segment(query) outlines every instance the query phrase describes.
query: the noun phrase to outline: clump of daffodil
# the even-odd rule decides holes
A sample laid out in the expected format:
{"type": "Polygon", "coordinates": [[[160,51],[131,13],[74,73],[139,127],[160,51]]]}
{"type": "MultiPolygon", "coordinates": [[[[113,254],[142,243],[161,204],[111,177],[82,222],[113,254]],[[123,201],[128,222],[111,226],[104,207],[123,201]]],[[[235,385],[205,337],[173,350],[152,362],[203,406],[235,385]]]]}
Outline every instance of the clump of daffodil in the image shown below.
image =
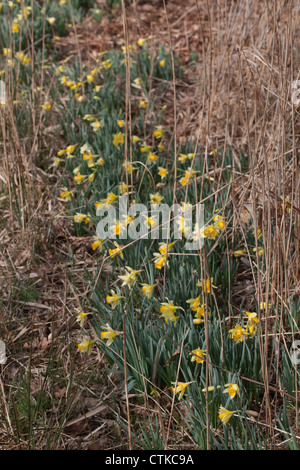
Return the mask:
{"type": "Polygon", "coordinates": [[[127,272],[125,275],[119,275],[118,278],[123,281],[122,286],[128,285],[127,286],[130,288],[135,284],[137,276],[141,271],[140,270],[136,270],[128,266],[125,267],[125,268],[127,272]]]}
{"type": "Polygon", "coordinates": [[[194,383],[194,381],[190,381],[192,382],[183,383],[185,382],[177,382],[177,385],[176,382],[173,382],[171,383],[175,385],[175,387],[172,387],[172,391],[174,395],[179,394],[178,400],[181,400],[189,384],[194,383]]]}
{"type": "Polygon", "coordinates": [[[112,295],[107,295],[106,298],[106,302],[112,306],[112,309],[115,309],[117,306],[120,300],[121,299],[125,297],[116,294],[114,290],[111,290],[110,293],[112,295]]]}
{"type": "Polygon", "coordinates": [[[83,353],[85,353],[89,355],[91,354],[91,350],[92,346],[95,342],[96,341],[92,341],[88,338],[85,338],[82,342],[78,344],[78,350],[83,353]]]}
{"type": "Polygon", "coordinates": [[[114,256],[119,255],[121,259],[124,259],[123,251],[123,247],[119,245],[115,240],[113,243],[116,248],[114,249],[109,249],[109,251],[108,251],[111,258],[116,257],[114,256]]]}
{"type": "Polygon", "coordinates": [[[168,302],[161,303],[160,311],[167,324],[170,322],[168,321],[176,322],[179,318],[179,316],[175,316],[175,312],[179,309],[183,310],[183,308],[178,306],[175,306],[173,302],[174,301],[169,301],[167,298],[168,302]]]}
{"type": "Polygon", "coordinates": [[[226,389],[222,392],[227,394],[231,397],[229,398],[232,399],[237,395],[241,396],[240,395],[240,391],[239,386],[235,383],[227,383],[229,384],[225,384],[226,389]]]}
{"type": "Polygon", "coordinates": [[[249,333],[248,334],[247,329],[242,327],[241,325],[237,324],[234,328],[229,330],[230,337],[236,342],[243,342],[245,338],[249,333]]]}
{"type": "Polygon", "coordinates": [[[85,320],[86,316],[90,314],[89,313],[81,312],[79,312],[76,318],[76,323],[77,321],[80,325],[80,327],[83,327],[85,320]]]}
{"type": "Polygon", "coordinates": [[[226,409],[222,406],[220,406],[219,411],[219,412],[218,416],[220,420],[221,420],[223,424],[227,424],[230,419],[234,413],[238,412],[236,411],[230,411],[226,409]]]}
{"type": "Polygon", "coordinates": [[[107,341],[106,345],[109,346],[110,346],[116,337],[123,334],[123,332],[120,332],[115,330],[108,324],[107,324],[101,328],[108,330],[105,332],[101,332],[100,334],[101,340],[107,339],[107,341]]]}
{"type": "Polygon", "coordinates": [[[152,297],[155,284],[153,284],[141,283],[143,296],[146,296],[149,300],[152,297]]]}
{"type": "Polygon", "coordinates": [[[199,348],[196,349],[191,351],[190,355],[192,355],[191,360],[191,362],[203,363],[205,359],[206,352],[207,351],[199,348]]]}

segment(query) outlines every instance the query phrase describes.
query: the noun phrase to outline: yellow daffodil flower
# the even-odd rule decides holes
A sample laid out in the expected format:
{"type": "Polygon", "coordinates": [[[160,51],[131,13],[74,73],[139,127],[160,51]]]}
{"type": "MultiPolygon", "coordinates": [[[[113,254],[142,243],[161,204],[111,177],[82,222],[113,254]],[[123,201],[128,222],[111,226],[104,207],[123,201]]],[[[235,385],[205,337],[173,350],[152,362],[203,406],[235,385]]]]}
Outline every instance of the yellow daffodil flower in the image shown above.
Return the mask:
{"type": "Polygon", "coordinates": [[[237,393],[240,397],[240,390],[238,385],[234,383],[228,383],[230,384],[225,384],[226,389],[222,392],[224,393],[228,393],[230,397],[230,399],[233,399],[236,395],[237,393]]]}
{"type": "Polygon", "coordinates": [[[213,277],[209,278],[211,279],[206,279],[206,282],[205,280],[203,285],[201,281],[197,282],[196,286],[198,286],[202,287],[202,291],[208,293],[212,292],[211,291],[211,288],[215,288],[217,287],[213,285],[213,277]]]}
{"type": "Polygon", "coordinates": [[[179,316],[175,316],[174,313],[179,309],[183,310],[183,308],[178,306],[175,306],[173,302],[174,301],[170,301],[167,299],[169,301],[161,304],[160,311],[162,315],[162,317],[164,317],[167,324],[169,323],[169,320],[173,322],[177,322],[175,321],[179,319],[179,316]]]}
{"type": "Polygon", "coordinates": [[[190,306],[191,310],[196,311],[197,311],[201,304],[200,297],[201,297],[200,295],[196,298],[194,298],[188,299],[186,302],[191,305],[190,306]]]}
{"type": "Polygon", "coordinates": [[[156,162],[158,158],[158,156],[157,155],[153,153],[149,153],[147,157],[147,161],[150,162],[156,162]]]}
{"type": "Polygon", "coordinates": [[[155,284],[151,285],[150,284],[142,283],[141,286],[142,286],[142,290],[143,296],[146,296],[149,300],[152,297],[155,284]]]}
{"type": "Polygon", "coordinates": [[[112,290],[110,291],[111,295],[107,295],[106,298],[106,302],[112,306],[112,309],[115,309],[117,306],[121,298],[125,298],[122,296],[118,295],[113,291],[115,290],[112,290]]]}
{"type": "Polygon", "coordinates": [[[118,278],[123,281],[122,286],[128,285],[127,286],[130,288],[135,284],[137,275],[142,271],[138,270],[135,270],[132,268],[128,266],[125,267],[127,272],[125,275],[119,275],[118,278]]]}
{"type": "Polygon", "coordinates": [[[94,131],[97,131],[102,128],[102,124],[101,121],[97,121],[99,120],[92,122],[92,124],[91,125],[94,131]]]}
{"type": "Polygon", "coordinates": [[[79,344],[78,345],[78,350],[83,353],[87,353],[89,355],[91,354],[91,350],[92,346],[95,342],[96,341],[90,341],[89,339],[85,339],[79,344]]]}
{"type": "MultiPolygon", "coordinates": [[[[163,255],[159,253],[154,253],[155,258],[154,259],[155,267],[160,270],[165,266],[166,262],[166,255],[163,255]]],[[[169,263],[167,261],[167,267],[169,263]]]]}
{"type": "Polygon", "coordinates": [[[150,194],[150,200],[152,204],[161,204],[164,198],[158,193],[154,193],[156,194],[150,194]]]}
{"type": "Polygon", "coordinates": [[[116,257],[114,256],[118,255],[122,258],[120,259],[124,259],[123,251],[123,247],[119,245],[115,240],[113,243],[116,248],[114,249],[109,249],[109,254],[111,258],[116,257]]]}
{"type": "Polygon", "coordinates": [[[80,312],[77,316],[75,321],[79,323],[82,328],[84,323],[84,322],[87,315],[89,315],[89,313],[80,312]]]}
{"type": "Polygon", "coordinates": [[[234,328],[229,330],[230,337],[236,342],[243,342],[245,338],[248,333],[245,327],[244,329],[241,325],[237,324],[234,328]]]}
{"type": "Polygon", "coordinates": [[[158,171],[159,169],[158,173],[162,180],[168,175],[168,170],[162,167],[158,167],[158,171]]]}
{"type": "Polygon", "coordinates": [[[198,348],[194,350],[189,354],[192,355],[191,362],[197,361],[195,362],[199,363],[203,363],[205,359],[206,351],[199,348],[198,348]]]}
{"type": "Polygon", "coordinates": [[[60,198],[66,201],[71,201],[72,197],[72,191],[71,191],[66,188],[62,188],[62,191],[60,193],[60,198]]]}
{"type": "Polygon", "coordinates": [[[160,242],[159,245],[159,251],[161,255],[164,255],[171,250],[174,245],[175,245],[176,241],[170,243],[160,242]]]}
{"type": "Polygon", "coordinates": [[[235,250],[237,251],[233,251],[235,252],[233,253],[235,257],[239,257],[243,256],[247,254],[247,250],[235,250]]]}
{"type": "Polygon", "coordinates": [[[165,133],[165,132],[162,127],[163,126],[156,126],[156,130],[154,132],[154,137],[157,139],[162,139],[164,137],[165,133]]]}
{"type": "Polygon", "coordinates": [[[175,394],[179,393],[179,395],[178,399],[181,400],[185,392],[187,387],[192,383],[194,383],[194,381],[192,381],[187,383],[181,382],[177,382],[177,385],[176,384],[176,382],[173,382],[171,383],[177,386],[175,387],[172,387],[172,391],[174,395],[175,394]]]}
{"type": "Polygon", "coordinates": [[[106,345],[109,346],[110,346],[116,337],[123,334],[123,332],[120,332],[115,330],[111,328],[109,324],[105,324],[107,325],[101,328],[108,330],[105,332],[101,332],[100,334],[101,340],[107,339],[107,341],[106,345]]]}
{"type": "Polygon", "coordinates": [[[235,412],[236,414],[236,411],[230,411],[226,409],[222,406],[220,406],[219,411],[219,415],[218,413],[219,418],[222,422],[223,424],[227,424],[230,419],[235,412]]]}
{"type": "Polygon", "coordinates": [[[100,253],[103,249],[103,244],[105,240],[102,240],[100,239],[96,236],[93,237],[94,241],[91,245],[94,251],[98,249],[99,252],[100,250],[100,253]]]}
{"type": "Polygon", "coordinates": [[[120,132],[118,133],[113,135],[113,145],[117,147],[121,144],[123,144],[125,140],[125,134],[120,132]]]}

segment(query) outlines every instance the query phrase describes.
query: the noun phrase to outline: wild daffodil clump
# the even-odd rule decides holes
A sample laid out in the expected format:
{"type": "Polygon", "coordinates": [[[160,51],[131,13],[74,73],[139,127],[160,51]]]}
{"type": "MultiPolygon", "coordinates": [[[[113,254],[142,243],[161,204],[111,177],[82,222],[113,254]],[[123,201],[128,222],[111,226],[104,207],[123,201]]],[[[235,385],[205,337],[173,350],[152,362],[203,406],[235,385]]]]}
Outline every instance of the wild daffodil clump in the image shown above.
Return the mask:
{"type": "MultiPolygon", "coordinates": [[[[74,230],[77,235],[93,236],[91,247],[100,270],[104,263],[111,266],[112,274],[92,288],[90,305],[98,314],[93,317],[99,337],[98,343],[111,363],[123,370],[122,360],[124,340],[127,348],[128,382],[130,392],[146,390],[150,393],[165,391],[175,402],[187,399],[191,405],[187,426],[191,428],[206,428],[208,405],[211,427],[232,426],[238,436],[251,400],[259,400],[259,386],[253,391],[253,381],[262,383],[261,357],[259,347],[259,332],[263,326],[258,301],[252,300],[256,310],[249,312],[238,306],[232,307],[232,293],[239,267],[240,256],[247,256],[263,265],[263,248],[256,249],[256,237],[263,246],[262,234],[254,236],[251,222],[242,227],[252,251],[246,251],[240,245],[242,237],[232,237],[233,207],[229,200],[231,153],[218,149],[206,157],[204,150],[188,141],[176,149],[172,136],[173,129],[163,124],[166,107],[149,97],[149,64],[154,61],[154,77],[168,79],[170,63],[154,50],[151,37],[100,56],[94,68],[86,71],[84,76],[77,76],[68,68],[57,71],[57,78],[68,95],[79,123],[77,137],[70,130],[65,148],[58,149],[57,156],[62,160],[58,169],[66,180],[60,192],[67,211],[73,215],[74,230]],[[113,206],[116,214],[106,238],[96,240],[97,210],[113,206]],[[163,223],[150,209],[165,204],[171,206],[176,201],[180,208],[179,213],[170,215],[170,227],[166,237],[162,239],[163,223]],[[126,115],[124,87],[115,88],[115,84],[126,74],[130,76],[131,116],[126,115]],[[143,204],[147,213],[121,213],[121,197],[130,204],[143,204]],[[199,197],[205,201],[202,226],[195,224],[195,213],[199,197]],[[178,360],[171,360],[176,351],[182,347],[178,379],[176,383],[178,360]],[[210,175],[222,164],[224,169],[220,180],[210,175]],[[129,237],[137,223],[141,235],[134,239],[129,237]],[[197,243],[202,247],[188,252],[186,243],[197,243]],[[152,380],[155,368],[155,378],[151,386],[142,379],[152,380]],[[83,87],[85,92],[81,101],[77,95],[83,87]],[[72,91],[69,82],[80,84],[72,91]],[[189,223],[188,214],[193,214],[193,222],[189,223]]],[[[210,439],[220,448],[228,446],[228,441],[221,443],[212,431],[210,439]]],[[[197,433],[197,442],[204,447],[204,431],[197,433]]]]}

